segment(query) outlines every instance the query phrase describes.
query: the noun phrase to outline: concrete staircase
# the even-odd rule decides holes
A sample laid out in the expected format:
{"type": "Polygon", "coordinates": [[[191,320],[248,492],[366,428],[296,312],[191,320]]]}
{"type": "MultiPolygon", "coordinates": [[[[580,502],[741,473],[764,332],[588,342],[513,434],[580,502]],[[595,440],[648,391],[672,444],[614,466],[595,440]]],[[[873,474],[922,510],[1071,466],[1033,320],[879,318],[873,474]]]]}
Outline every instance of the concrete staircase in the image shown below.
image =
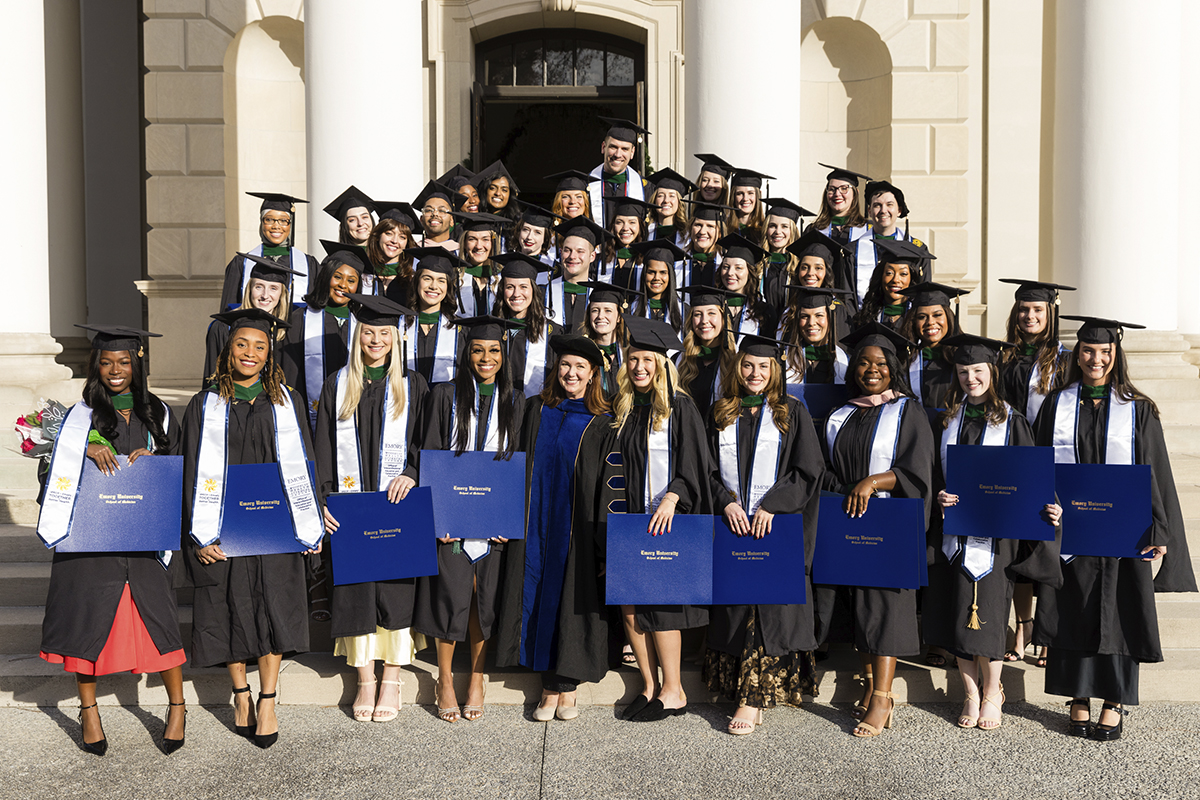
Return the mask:
{"type": "MultiPolygon", "coordinates": [[[[76,703],[73,676],[37,658],[51,555],[34,535],[38,509],[35,502],[33,462],[18,456],[0,455],[0,705],[39,706],[76,703]]],[[[1194,568],[1200,575],[1200,384],[1197,367],[1182,358],[1189,345],[1176,334],[1148,334],[1127,339],[1132,371],[1139,387],[1159,404],[1185,519],[1194,568]]],[[[1164,663],[1143,666],[1140,685],[1143,702],[1200,702],[1200,593],[1157,596],[1160,629],[1165,652],[1164,663]]],[[[312,625],[314,652],[284,663],[280,682],[281,702],[291,704],[347,705],[354,697],[356,676],[341,658],[332,657],[327,625],[312,625]]],[[[900,663],[894,688],[903,702],[920,703],[961,700],[961,683],[953,670],[932,669],[919,660],[900,663]]],[[[834,647],[829,659],[818,664],[820,701],[851,702],[858,697],[857,658],[848,648],[834,647]]],[[[157,677],[125,674],[104,677],[99,683],[99,702],[106,704],[166,704],[166,693],[157,677]]],[[[489,673],[488,702],[504,704],[533,703],[540,695],[540,677],[523,670],[494,670],[489,673]]],[[[637,672],[628,668],[610,672],[600,683],[580,686],[581,704],[627,703],[640,688],[637,672]]],[[[1005,666],[1003,679],[1008,699],[1042,703],[1060,700],[1043,693],[1043,672],[1028,660],[1005,666]]],[[[188,701],[216,705],[229,703],[228,677],[225,669],[185,669],[188,701]]],[[[431,649],[423,651],[404,674],[403,703],[433,704],[437,671],[431,649]]],[[[701,682],[698,665],[689,662],[684,669],[685,688],[692,701],[705,702],[714,699],[701,682]]],[[[190,593],[181,593],[180,619],[185,643],[191,641],[190,593]]],[[[181,413],[189,396],[186,392],[161,392],[162,397],[181,413]]],[[[695,638],[685,641],[685,652],[699,653],[703,642],[695,638]]]]}

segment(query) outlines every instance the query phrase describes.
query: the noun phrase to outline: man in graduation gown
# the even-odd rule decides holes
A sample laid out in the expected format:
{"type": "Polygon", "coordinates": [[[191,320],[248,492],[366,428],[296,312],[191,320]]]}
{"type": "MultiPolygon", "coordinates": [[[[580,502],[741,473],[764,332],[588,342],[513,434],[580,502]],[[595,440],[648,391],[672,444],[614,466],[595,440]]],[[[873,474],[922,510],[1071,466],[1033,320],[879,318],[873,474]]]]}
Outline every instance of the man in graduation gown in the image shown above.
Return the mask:
{"type": "Polygon", "coordinates": [[[649,135],[649,131],[633,122],[617,118],[599,117],[610,126],[602,143],[601,152],[603,163],[591,171],[590,175],[601,179],[587,187],[592,217],[607,229],[613,221],[617,199],[626,197],[646,201],[646,183],[632,164],[637,149],[638,135],[649,135]]]}

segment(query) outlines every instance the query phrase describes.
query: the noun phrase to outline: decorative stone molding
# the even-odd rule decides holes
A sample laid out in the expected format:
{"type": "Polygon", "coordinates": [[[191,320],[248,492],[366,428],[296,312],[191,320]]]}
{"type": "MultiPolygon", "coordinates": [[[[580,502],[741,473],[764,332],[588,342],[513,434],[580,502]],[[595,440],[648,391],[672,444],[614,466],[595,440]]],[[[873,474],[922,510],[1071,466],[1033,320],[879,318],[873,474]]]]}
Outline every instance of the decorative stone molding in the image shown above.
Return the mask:
{"type": "Polygon", "coordinates": [[[542,0],[542,7],[545,12],[572,12],[576,10],[578,0],[542,0]]]}

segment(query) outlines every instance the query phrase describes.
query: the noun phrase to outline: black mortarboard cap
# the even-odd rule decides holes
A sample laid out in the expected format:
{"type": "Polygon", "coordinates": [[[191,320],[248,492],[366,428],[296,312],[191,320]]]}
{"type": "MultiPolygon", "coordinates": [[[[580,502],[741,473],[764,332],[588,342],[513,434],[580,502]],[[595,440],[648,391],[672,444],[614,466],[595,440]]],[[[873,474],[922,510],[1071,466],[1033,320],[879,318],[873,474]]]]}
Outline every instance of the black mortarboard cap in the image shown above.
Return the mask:
{"type": "Polygon", "coordinates": [[[1058,299],[1058,293],[1062,291],[1075,291],[1075,287],[1051,283],[1020,279],[1002,278],[998,282],[1015,285],[1018,287],[1015,292],[1015,302],[1046,302],[1050,304],[1056,304],[1058,299]]]}
{"type": "Polygon", "coordinates": [[[502,278],[522,278],[536,281],[538,274],[551,269],[549,265],[535,257],[514,251],[495,255],[492,260],[503,266],[500,274],[502,278]]]}
{"type": "Polygon", "coordinates": [[[766,337],[755,334],[744,333],[739,334],[740,338],[738,352],[760,357],[778,358],[780,348],[790,347],[795,345],[772,338],[766,337]]]}
{"type": "Polygon", "coordinates": [[[599,119],[610,126],[605,136],[624,142],[637,143],[637,134],[650,135],[650,131],[634,122],[624,119],[600,116],[599,119]]]}
{"type": "Polygon", "coordinates": [[[247,195],[262,199],[260,207],[260,213],[270,210],[274,210],[283,211],[289,213],[294,213],[294,204],[299,203],[306,203],[309,201],[281,193],[263,192],[246,192],[247,195]]]}
{"type": "Polygon", "coordinates": [[[925,260],[935,260],[936,256],[930,253],[927,248],[922,245],[918,245],[911,241],[883,238],[874,240],[879,255],[877,261],[881,263],[891,263],[918,264],[925,260]]]}
{"type": "Polygon", "coordinates": [[[557,182],[555,192],[570,191],[587,191],[588,185],[600,178],[578,170],[573,169],[544,176],[544,180],[553,180],[557,182]]]}
{"type": "Polygon", "coordinates": [[[645,201],[630,197],[623,197],[616,200],[614,208],[614,217],[621,216],[630,216],[642,219],[656,207],[645,201]]]}
{"type": "Polygon", "coordinates": [[[1077,333],[1077,337],[1080,342],[1091,344],[1104,344],[1118,342],[1123,338],[1123,329],[1143,329],[1147,326],[1108,319],[1081,315],[1062,315],[1062,319],[1079,321],[1083,323],[1077,333]]]}
{"type": "Polygon", "coordinates": [[[453,212],[453,217],[459,222],[461,231],[467,232],[474,231],[484,231],[497,232],[511,223],[508,218],[494,214],[482,212],[453,212]]]}
{"type": "Polygon", "coordinates": [[[698,188],[695,184],[679,173],[669,168],[664,168],[648,176],[647,181],[656,188],[662,188],[674,190],[681,195],[687,195],[698,188]]]}
{"type": "Polygon", "coordinates": [[[767,175],[750,169],[737,168],[730,185],[734,187],[743,186],[747,186],[761,189],[764,179],[769,180],[774,180],[774,176],[767,175]]]}
{"type": "Polygon", "coordinates": [[[954,348],[953,363],[957,365],[971,365],[984,363],[998,364],[1002,349],[1015,347],[1010,343],[966,333],[961,333],[944,339],[940,344],[946,347],[954,348]]]}
{"type": "Polygon", "coordinates": [[[634,350],[645,350],[665,355],[670,351],[682,351],[684,347],[675,330],[667,322],[626,314],[623,318],[629,340],[629,349],[634,350]]]}
{"type": "Polygon", "coordinates": [[[751,264],[755,264],[767,257],[768,253],[762,248],[736,233],[731,233],[720,238],[717,243],[723,250],[724,257],[740,258],[751,264]]]}
{"type": "Polygon", "coordinates": [[[252,254],[238,252],[236,256],[252,261],[254,265],[251,270],[249,278],[253,279],[284,284],[290,284],[290,276],[306,274],[305,273],[292,269],[267,257],[256,256],[252,254]]]}
{"type": "Polygon", "coordinates": [[[464,177],[453,177],[445,181],[439,181],[465,199],[467,196],[460,192],[464,186],[471,186],[474,190],[474,185],[473,181],[464,177]]]}
{"type": "Polygon", "coordinates": [[[690,306],[694,308],[699,306],[712,305],[724,307],[729,297],[744,297],[744,295],[721,288],[707,285],[693,285],[679,289],[679,292],[690,296],[691,300],[690,306]]]}
{"type": "Polygon", "coordinates": [[[513,330],[523,327],[519,321],[505,319],[488,315],[482,315],[473,317],[456,319],[455,323],[463,328],[466,341],[472,341],[477,340],[504,341],[507,330],[513,330]]]}
{"type": "Polygon", "coordinates": [[[286,329],[290,327],[289,323],[262,309],[254,308],[240,308],[212,315],[210,317],[229,325],[231,334],[242,328],[250,328],[262,331],[269,336],[277,329],[286,329]]]}
{"type": "Polygon", "coordinates": [[[763,202],[769,209],[769,214],[786,218],[796,222],[803,216],[817,216],[812,212],[789,200],[782,198],[764,198],[763,202]]]}
{"type": "Polygon", "coordinates": [[[373,272],[371,262],[365,248],[360,245],[350,244],[345,244],[328,240],[319,240],[328,256],[356,270],[359,274],[373,272]]]}
{"type": "Polygon", "coordinates": [[[588,241],[594,246],[604,242],[613,236],[587,217],[581,215],[572,219],[562,222],[557,229],[557,233],[564,238],[572,236],[578,236],[588,241]]]}
{"type": "Polygon", "coordinates": [[[474,184],[481,195],[485,194],[488,184],[498,177],[504,177],[508,181],[512,196],[520,192],[519,188],[514,179],[501,160],[497,160],[485,167],[475,175],[474,184]]]}
{"type": "Polygon", "coordinates": [[[686,259],[687,253],[675,244],[672,239],[655,239],[629,245],[628,250],[635,256],[642,256],[643,263],[650,260],[658,261],[669,265],[686,259]]]}
{"type": "Polygon", "coordinates": [[[472,182],[477,177],[476,173],[465,167],[460,164],[456,164],[436,179],[435,182],[445,185],[450,185],[450,181],[454,179],[464,179],[468,182],[472,182]]]}
{"type": "Polygon", "coordinates": [[[429,181],[414,200],[412,206],[418,210],[423,209],[426,203],[431,199],[439,197],[446,201],[448,205],[454,206],[452,199],[458,192],[441,183],[436,181],[429,181]]]}
{"type": "Polygon", "coordinates": [[[518,201],[522,210],[520,220],[523,222],[533,226],[549,229],[554,225],[554,221],[562,218],[547,209],[522,201],[518,201]]]}
{"type": "Polygon", "coordinates": [[[404,316],[413,317],[417,316],[415,312],[391,299],[381,296],[354,293],[350,295],[352,313],[361,323],[376,326],[387,326],[398,327],[400,318],[404,316]]]}
{"type": "Polygon", "coordinates": [[[857,186],[859,180],[872,181],[871,177],[848,169],[818,162],[819,166],[824,167],[832,171],[826,175],[826,180],[838,179],[846,181],[857,186]]]}
{"type": "Polygon", "coordinates": [[[878,346],[900,357],[907,353],[908,349],[917,347],[918,345],[902,336],[890,327],[873,320],[840,339],[843,344],[856,351],[869,346],[878,346]]]}
{"type": "Polygon", "coordinates": [[[834,288],[810,287],[797,284],[788,284],[787,289],[797,294],[796,306],[805,309],[828,307],[837,300],[839,296],[849,295],[851,291],[834,288]]]}
{"type": "Polygon", "coordinates": [[[834,264],[835,254],[841,252],[853,252],[849,247],[813,228],[808,231],[785,249],[798,258],[809,256],[816,256],[823,260],[827,268],[833,268],[834,264]]]}
{"type": "Polygon", "coordinates": [[[864,194],[868,204],[873,196],[882,192],[889,192],[893,194],[896,200],[899,211],[899,215],[902,219],[910,214],[902,191],[891,183],[887,181],[879,180],[881,181],[868,181],[864,194]]]}
{"type": "Polygon", "coordinates": [[[709,221],[719,221],[725,218],[725,212],[737,210],[729,206],[715,204],[694,200],[687,200],[691,205],[692,210],[691,215],[692,219],[699,219],[709,221]]]}
{"type": "Polygon", "coordinates": [[[76,324],[75,327],[93,331],[96,335],[92,338],[91,347],[96,350],[128,351],[135,355],[139,355],[146,337],[159,337],[163,335],[124,326],[100,324],[76,324]]]}
{"type": "Polygon", "coordinates": [[[364,207],[371,211],[375,210],[374,204],[370,197],[355,186],[351,185],[323,209],[328,214],[339,222],[344,221],[346,214],[351,208],[364,207]]]}
{"type": "Polygon", "coordinates": [[[632,299],[643,296],[643,293],[635,289],[619,286],[606,282],[589,280],[580,283],[580,285],[587,287],[591,290],[588,295],[588,304],[599,303],[612,303],[620,307],[627,307],[632,299]]]}
{"type": "Polygon", "coordinates": [[[598,345],[588,337],[576,334],[559,334],[550,337],[550,346],[559,356],[572,355],[584,358],[597,367],[604,368],[604,356],[598,345]]]}
{"type": "Polygon", "coordinates": [[[401,201],[376,201],[375,205],[380,219],[391,219],[406,226],[413,232],[419,232],[423,229],[420,223],[420,213],[411,204],[401,201]]]}
{"type": "Polygon", "coordinates": [[[414,258],[415,265],[414,272],[424,269],[447,275],[453,275],[456,269],[464,269],[469,266],[455,254],[443,247],[435,245],[429,247],[411,248],[405,251],[414,258]]]}
{"type": "Polygon", "coordinates": [[[718,156],[714,154],[703,154],[699,153],[693,155],[703,162],[700,172],[712,172],[727,180],[735,169],[733,165],[718,156]]]}
{"type": "Polygon", "coordinates": [[[969,290],[960,289],[937,283],[925,282],[903,289],[900,293],[909,298],[911,308],[930,306],[951,306],[951,300],[970,293],[969,290]]]}

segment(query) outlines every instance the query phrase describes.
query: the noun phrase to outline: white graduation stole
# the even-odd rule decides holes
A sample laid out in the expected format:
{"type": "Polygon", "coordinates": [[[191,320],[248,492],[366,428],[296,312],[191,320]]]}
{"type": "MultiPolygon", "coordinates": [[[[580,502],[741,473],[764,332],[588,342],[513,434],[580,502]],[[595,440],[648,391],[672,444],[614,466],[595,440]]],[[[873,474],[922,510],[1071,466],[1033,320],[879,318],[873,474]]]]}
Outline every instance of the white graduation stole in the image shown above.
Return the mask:
{"type": "MultiPolygon", "coordinates": [[[[591,209],[592,219],[603,226],[607,223],[604,216],[603,177],[603,164],[590,171],[590,176],[601,179],[589,183],[587,191],[591,209]]],[[[631,197],[638,200],[645,200],[645,189],[640,175],[631,167],[627,166],[625,170],[625,197],[631,197]]]]}
{"type": "Polygon", "coordinates": [[[644,506],[644,513],[654,514],[664,498],[671,480],[673,469],[673,456],[670,446],[670,432],[674,414],[667,419],[661,430],[655,431],[653,424],[653,405],[647,419],[647,455],[645,467],[645,479],[643,488],[644,506]]]}
{"type": "MultiPolygon", "coordinates": [[[[325,362],[324,343],[324,322],[325,310],[310,307],[306,309],[303,322],[304,377],[310,427],[315,428],[317,411],[317,407],[325,380],[324,366],[325,362]]],[[[348,325],[347,336],[347,359],[354,344],[356,328],[352,314],[343,324],[348,325]]]]}
{"type": "Polygon", "coordinates": [[[618,258],[614,257],[613,261],[607,261],[603,259],[599,259],[599,265],[597,271],[597,280],[603,282],[611,283],[619,262],[618,258]]]}
{"type": "Polygon", "coordinates": [[[484,290],[485,308],[478,308],[476,303],[475,284],[474,277],[464,272],[460,281],[459,294],[459,306],[462,311],[462,316],[466,317],[490,315],[495,298],[495,287],[492,280],[488,280],[484,290]]]}
{"type": "MultiPolygon", "coordinates": [[[[895,460],[903,408],[910,398],[900,397],[883,405],[873,432],[868,467],[868,474],[878,474],[890,470],[895,460]]],[[[852,404],[846,404],[830,415],[826,425],[826,437],[829,454],[833,453],[836,440],[844,424],[858,407],[852,404]]],[[[891,497],[890,492],[876,491],[877,497],[891,497]]]]}
{"type": "Polygon", "coordinates": [[[523,379],[524,395],[528,398],[540,393],[544,386],[547,363],[547,356],[549,335],[548,330],[543,330],[537,342],[530,342],[528,328],[524,337],[525,355],[524,375],[523,379]]]}
{"type": "MultiPolygon", "coordinates": [[[[1035,420],[1046,397],[1038,390],[1042,375],[1039,361],[1035,357],[1027,387],[1026,417],[1031,423],[1035,420]]],[[[1056,370],[1060,359],[1067,349],[1060,344],[1055,359],[1056,370]]]]}
{"type": "Polygon", "coordinates": [[[916,399],[919,403],[923,403],[922,382],[923,381],[924,355],[918,350],[909,366],[909,377],[910,387],[916,399]]]}
{"type": "MultiPolygon", "coordinates": [[[[458,344],[458,326],[445,327],[442,323],[442,319],[439,315],[439,321],[432,326],[429,335],[435,336],[434,362],[431,372],[429,385],[452,381],[456,364],[458,344]]],[[[408,355],[408,370],[417,371],[418,340],[423,336],[418,318],[411,326],[415,333],[408,355]]],[[[406,327],[406,336],[409,329],[406,327]]]]}
{"type": "MultiPolygon", "coordinates": [[[[348,419],[340,419],[340,411],[343,406],[348,385],[349,366],[340,369],[336,378],[336,399],[332,414],[335,418],[336,469],[336,489],[337,493],[363,492],[360,449],[357,431],[358,408],[348,419]]],[[[391,412],[394,399],[390,377],[385,375],[385,392],[379,461],[379,474],[378,491],[385,491],[392,480],[401,475],[407,465],[407,433],[410,395],[402,405],[401,416],[393,418],[391,412]]],[[[411,378],[407,390],[411,393],[411,378]]]]}
{"type": "MultiPolygon", "coordinates": [[[[551,320],[566,330],[566,303],[565,278],[560,277],[552,280],[547,287],[547,312],[551,320]]],[[[590,294],[590,289],[582,295],[585,305],[590,294]]]]}
{"type": "MultiPolygon", "coordinates": [[[[496,452],[499,448],[498,417],[495,410],[500,396],[494,395],[489,407],[489,412],[485,430],[485,439],[481,452],[496,452]]],[[[490,553],[489,539],[463,539],[461,547],[471,563],[475,563],[490,553]]],[[[476,385],[476,405],[468,422],[468,450],[474,450],[478,434],[479,407],[482,401],[476,385]]],[[[452,437],[456,428],[456,402],[452,396],[451,403],[450,432],[452,437]]]]}
{"type": "MultiPolygon", "coordinates": [[[[760,324],[758,320],[752,317],[747,306],[743,306],[741,311],[738,315],[735,325],[735,342],[740,343],[743,335],[748,334],[755,335],[759,335],[760,324]]],[[[770,335],[773,335],[773,330],[770,335]]]]}
{"type": "MultiPolygon", "coordinates": [[[[291,247],[289,252],[290,258],[290,268],[302,274],[292,276],[290,281],[291,303],[303,302],[300,300],[308,291],[307,257],[298,247],[291,247]]],[[[249,259],[243,259],[243,271],[239,299],[244,295],[245,289],[250,279],[250,275],[255,263],[249,259]]],[[[261,243],[248,252],[251,255],[263,257],[263,246],[261,243]]]]}
{"type": "MultiPolygon", "coordinates": [[[[557,251],[555,245],[551,244],[545,253],[537,258],[549,268],[553,269],[557,261],[557,251]]],[[[535,283],[540,286],[547,286],[550,280],[550,270],[538,271],[535,283]]],[[[551,235],[547,232],[547,236],[551,235]]]]}
{"type": "MultiPolygon", "coordinates": [[[[845,384],[848,367],[848,357],[843,349],[835,346],[833,364],[834,376],[833,384],[845,384]]],[[[795,369],[789,365],[787,369],[786,378],[787,383],[803,385],[807,383],[807,369],[804,375],[797,375],[795,369]]]]}
{"type": "Polygon", "coordinates": [[[718,449],[719,471],[723,483],[735,492],[736,498],[748,517],[753,517],[761,504],[763,498],[776,481],[782,444],[782,437],[774,421],[773,411],[768,403],[764,402],[754,422],[756,426],[754,451],[750,467],[750,473],[743,483],[739,471],[738,444],[739,438],[738,431],[744,419],[740,413],[734,422],[718,433],[718,449]]]}
{"type": "MultiPolygon", "coordinates": [[[[1104,464],[1134,465],[1136,429],[1135,402],[1122,399],[1112,392],[1110,383],[1104,464]]],[[[1054,450],[1055,463],[1078,464],[1077,440],[1078,408],[1085,400],[1082,396],[1082,385],[1078,381],[1060,390],[1057,400],[1052,442],[1054,450]]],[[[1062,552],[1061,557],[1067,564],[1076,557],[1062,552]]]]}
{"type": "MultiPolygon", "coordinates": [[[[190,534],[202,548],[219,540],[227,476],[227,437],[229,404],[215,392],[208,392],[204,400],[190,534]]],[[[289,393],[285,391],[282,405],[272,404],[275,432],[275,446],[282,481],[297,540],[312,550],[320,543],[324,528],[308,466],[303,440],[289,393]]]]}
{"type": "MultiPolygon", "coordinates": [[[[854,283],[859,309],[863,304],[872,273],[875,267],[876,255],[869,225],[850,227],[848,239],[849,243],[853,244],[855,251],[855,274],[851,276],[854,283]]],[[[834,238],[832,222],[819,231],[825,235],[834,238]]]]}
{"type": "Polygon", "coordinates": [[[37,534],[48,549],[68,538],[88,443],[88,435],[91,429],[92,409],[81,400],[68,411],[62,423],[55,444],[37,525],[37,534]]]}
{"type": "MultiPolygon", "coordinates": [[[[994,565],[994,540],[986,537],[962,537],[943,534],[941,550],[952,563],[959,551],[965,549],[962,564],[963,569],[973,581],[977,581],[991,572],[994,565]]],[[[946,478],[946,463],[948,446],[959,442],[967,405],[964,401],[942,434],[940,448],[943,477],[946,478]]],[[[1012,408],[1004,403],[1007,414],[1005,422],[998,425],[987,421],[981,441],[981,446],[1004,446],[1008,444],[1011,433],[1012,408]]]]}

